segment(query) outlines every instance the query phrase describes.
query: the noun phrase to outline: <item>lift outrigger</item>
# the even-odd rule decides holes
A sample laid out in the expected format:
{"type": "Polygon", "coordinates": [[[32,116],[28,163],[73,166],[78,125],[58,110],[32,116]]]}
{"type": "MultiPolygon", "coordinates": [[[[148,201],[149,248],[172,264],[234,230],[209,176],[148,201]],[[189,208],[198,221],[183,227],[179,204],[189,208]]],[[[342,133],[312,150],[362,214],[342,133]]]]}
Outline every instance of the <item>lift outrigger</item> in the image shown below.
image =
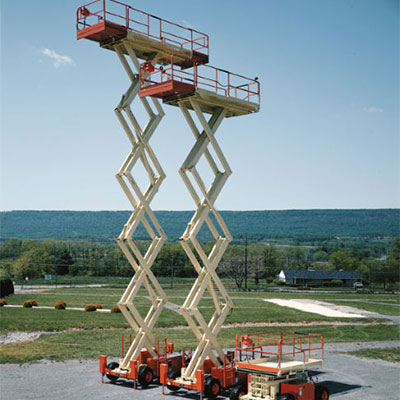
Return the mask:
{"type": "Polygon", "coordinates": [[[116,52],[131,84],[115,109],[115,113],[132,146],[116,177],[134,210],[116,241],[133,268],[134,276],[117,304],[135,334],[122,340],[122,353],[119,362],[108,362],[107,356],[100,356],[100,373],[112,381],[123,378],[145,387],[158,378],[164,394],[166,387],[173,392],[182,388],[199,391],[201,397],[214,398],[225,392],[231,399],[302,400],[327,400],[328,391],[313,383],[307,371],[310,366],[323,365],[323,338],[318,346],[312,344],[318,336],[287,332],[274,332],[275,339],[264,334],[238,335],[235,351],[224,352],[217,340],[218,333],[233,304],[216,271],[218,265],[232,238],[220,214],[215,207],[216,200],[231,173],[230,167],[216,139],[216,132],[224,119],[258,112],[260,108],[260,85],[257,78],[252,79],[207,65],[209,60],[209,35],[151,15],[115,0],[95,0],[78,8],[76,16],[77,38],[98,42],[100,47],[116,52]],[[149,205],[166,176],[150,144],[150,140],[165,114],[161,103],[179,108],[195,138],[195,143],[178,171],[197,208],[179,241],[198,275],[182,307],[172,304],[151,270],[152,265],[167,238],[149,205]],[[199,342],[196,349],[174,353],[174,345],[166,340],[158,342],[153,334],[154,327],[166,303],[184,317],[199,342]],[[213,301],[215,312],[207,323],[197,306],[207,290],[213,301]],[[205,223],[215,240],[212,250],[207,254],[196,236],[205,223]],[[147,291],[151,306],[143,319],[134,303],[140,288],[147,291]],[[143,254],[133,236],[139,225],[144,227],[150,237],[150,245],[143,254]],[[143,191],[131,173],[137,163],[141,163],[148,175],[148,187],[143,191]],[[134,99],[139,99],[149,118],[145,128],[140,125],[131,108],[134,99]],[[205,160],[213,174],[211,185],[206,186],[198,168],[199,160],[205,160]],[[311,352],[322,350],[322,358],[311,358],[311,352]],[[271,346],[276,346],[275,352],[269,351],[271,346]],[[286,348],[290,343],[291,349],[288,354],[286,348]]]}

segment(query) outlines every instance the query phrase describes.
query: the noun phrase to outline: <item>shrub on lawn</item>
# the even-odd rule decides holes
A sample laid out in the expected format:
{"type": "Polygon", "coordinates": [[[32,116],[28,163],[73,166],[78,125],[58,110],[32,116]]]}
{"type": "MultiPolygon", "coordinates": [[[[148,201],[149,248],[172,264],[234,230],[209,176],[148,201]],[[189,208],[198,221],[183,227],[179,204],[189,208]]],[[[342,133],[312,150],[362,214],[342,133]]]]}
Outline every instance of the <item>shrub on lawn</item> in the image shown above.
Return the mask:
{"type": "Polygon", "coordinates": [[[1,307],[8,304],[6,300],[4,299],[0,299],[0,307],[1,307]]]}
{"type": "Polygon", "coordinates": [[[37,301],[33,299],[29,299],[24,301],[22,306],[25,308],[31,308],[35,306],[39,306],[38,305],[37,301]]]}
{"type": "Polygon", "coordinates": [[[326,281],[325,286],[332,287],[342,287],[344,286],[344,282],[341,280],[332,280],[327,282],[326,281]]]}
{"type": "Polygon", "coordinates": [[[85,307],[85,311],[90,311],[88,312],[95,311],[96,311],[97,307],[96,309],[96,305],[92,304],[87,304],[85,307]]]}
{"type": "Polygon", "coordinates": [[[57,301],[54,306],[55,309],[59,309],[61,310],[66,309],[66,302],[61,300],[59,301],[57,301]]]}
{"type": "Polygon", "coordinates": [[[95,307],[96,305],[96,309],[102,309],[102,305],[100,304],[96,304],[95,307]]]}
{"type": "Polygon", "coordinates": [[[4,297],[14,294],[14,288],[13,283],[10,278],[2,276],[1,278],[0,276],[0,297],[4,297]]]}
{"type": "Polygon", "coordinates": [[[112,312],[110,313],[121,313],[121,311],[117,305],[113,305],[115,306],[112,306],[110,311],[112,312]]]}

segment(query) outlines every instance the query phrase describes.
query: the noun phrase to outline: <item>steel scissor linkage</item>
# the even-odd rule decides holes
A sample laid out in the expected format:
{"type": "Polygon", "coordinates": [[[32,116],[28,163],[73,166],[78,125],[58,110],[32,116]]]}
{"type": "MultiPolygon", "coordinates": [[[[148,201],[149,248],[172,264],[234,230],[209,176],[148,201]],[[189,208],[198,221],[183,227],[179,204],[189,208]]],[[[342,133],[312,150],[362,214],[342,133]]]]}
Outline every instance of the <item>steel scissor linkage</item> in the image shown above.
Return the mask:
{"type": "Polygon", "coordinates": [[[116,175],[117,179],[134,209],[117,240],[118,244],[134,270],[134,276],[117,304],[127,321],[136,334],[133,341],[120,364],[120,369],[127,369],[130,361],[138,358],[140,352],[144,346],[154,355],[156,341],[152,332],[155,325],[167,300],[167,296],[151,270],[152,265],[166,239],[166,235],[155,217],[150,205],[162,182],[165,178],[165,174],[149,143],[149,141],[164,115],[162,107],[157,99],[152,99],[153,107],[145,97],[140,99],[149,118],[148,122],[144,128],[140,126],[131,108],[131,104],[137,96],[139,91],[139,82],[138,75],[133,72],[130,61],[138,72],[139,64],[134,51],[127,42],[115,46],[115,50],[131,82],[130,86],[115,110],[116,115],[131,143],[132,148],[116,175]],[[146,290],[151,304],[146,316],[143,318],[134,302],[136,296],[142,287],[146,290]],[[149,235],[151,243],[146,252],[142,252],[135,240],[133,240],[133,235],[139,225],[143,226],[149,235]],[[141,163],[145,170],[149,181],[147,188],[143,191],[139,186],[132,174],[132,170],[137,163],[141,163]]]}
{"type": "Polygon", "coordinates": [[[193,98],[189,101],[202,128],[201,132],[197,127],[187,107],[183,102],[178,104],[186,120],[196,139],[195,143],[185,160],[179,172],[197,207],[195,212],[180,240],[182,246],[197,272],[198,276],[181,309],[182,313],[199,342],[197,347],[189,364],[183,371],[181,379],[183,383],[189,381],[195,381],[196,370],[201,368],[206,358],[209,357],[216,364],[225,357],[216,337],[229,311],[233,305],[231,300],[216,272],[216,268],[232,238],[221,216],[214,206],[215,201],[231,172],[230,168],[215,138],[215,133],[225,116],[224,108],[217,108],[208,122],[204,116],[197,101],[193,98]],[[199,310],[198,305],[206,290],[211,297],[215,307],[215,311],[208,324],[199,310]],[[202,245],[196,237],[205,222],[214,237],[215,243],[210,253],[206,254],[202,245]],[[196,166],[203,155],[214,175],[211,185],[207,188],[196,166]],[[210,145],[214,154],[210,151],[210,145]],[[217,164],[221,165],[220,170],[217,164]],[[218,357],[214,354],[214,350],[218,357]]]}

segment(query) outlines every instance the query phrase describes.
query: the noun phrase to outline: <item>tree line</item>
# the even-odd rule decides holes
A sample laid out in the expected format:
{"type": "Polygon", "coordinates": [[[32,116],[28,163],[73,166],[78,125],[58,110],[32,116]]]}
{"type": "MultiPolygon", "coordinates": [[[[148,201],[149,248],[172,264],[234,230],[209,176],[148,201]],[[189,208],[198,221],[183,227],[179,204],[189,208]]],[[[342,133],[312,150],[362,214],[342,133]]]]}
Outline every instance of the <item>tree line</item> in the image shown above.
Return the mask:
{"type": "MultiPolygon", "coordinates": [[[[311,267],[317,269],[330,270],[359,271],[366,283],[377,282],[400,282],[399,274],[400,262],[400,238],[396,238],[390,242],[353,239],[347,241],[336,239],[327,240],[318,246],[281,246],[268,243],[252,242],[248,244],[230,244],[217,269],[219,274],[234,281],[238,288],[242,288],[247,279],[252,279],[254,284],[273,282],[281,269],[306,269],[311,267]]],[[[0,244],[0,263],[2,274],[10,275],[16,279],[33,278],[41,278],[48,274],[64,275],[113,276],[130,277],[134,273],[122,250],[116,244],[94,243],[86,240],[70,241],[17,239],[13,238],[0,244]]],[[[197,275],[183,249],[179,243],[165,243],[153,264],[152,271],[158,276],[196,277],[197,275]]],[[[143,255],[151,243],[145,241],[136,241],[143,255]]],[[[210,253],[213,243],[209,242],[203,245],[205,252],[210,253]]]]}
{"type": "MultiPolygon", "coordinates": [[[[388,209],[366,210],[280,210],[248,211],[220,211],[232,235],[238,242],[243,241],[245,232],[250,240],[261,242],[279,238],[279,243],[297,244],[314,243],[318,245],[329,237],[333,236],[360,237],[394,237],[400,235],[399,221],[400,217],[400,209],[388,209]]],[[[24,239],[30,238],[34,239],[51,238],[59,240],[71,240],[84,239],[100,241],[106,241],[117,237],[132,212],[126,211],[9,211],[0,213],[0,238],[5,239],[16,237],[24,239]]],[[[155,211],[156,216],[167,235],[170,242],[174,244],[184,231],[193,214],[193,211],[155,211]]],[[[148,235],[143,226],[139,226],[136,232],[136,237],[141,240],[149,240],[148,235]]],[[[199,233],[199,239],[204,241],[211,240],[210,232],[204,227],[199,233]]]]}

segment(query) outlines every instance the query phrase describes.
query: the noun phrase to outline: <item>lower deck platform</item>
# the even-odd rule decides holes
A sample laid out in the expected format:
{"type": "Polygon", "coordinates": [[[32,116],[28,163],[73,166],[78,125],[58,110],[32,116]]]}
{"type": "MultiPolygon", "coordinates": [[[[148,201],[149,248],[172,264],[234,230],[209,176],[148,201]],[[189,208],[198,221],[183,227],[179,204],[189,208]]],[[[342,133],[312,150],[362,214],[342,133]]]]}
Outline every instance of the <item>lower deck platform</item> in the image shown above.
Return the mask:
{"type": "Polygon", "coordinates": [[[226,112],[226,117],[231,117],[250,114],[253,113],[258,112],[260,107],[259,104],[240,99],[233,97],[229,97],[220,95],[205,89],[197,88],[194,92],[177,94],[167,97],[163,99],[163,103],[179,107],[179,103],[183,103],[187,108],[193,110],[191,99],[194,99],[203,113],[213,114],[218,108],[224,108],[226,112]]]}

